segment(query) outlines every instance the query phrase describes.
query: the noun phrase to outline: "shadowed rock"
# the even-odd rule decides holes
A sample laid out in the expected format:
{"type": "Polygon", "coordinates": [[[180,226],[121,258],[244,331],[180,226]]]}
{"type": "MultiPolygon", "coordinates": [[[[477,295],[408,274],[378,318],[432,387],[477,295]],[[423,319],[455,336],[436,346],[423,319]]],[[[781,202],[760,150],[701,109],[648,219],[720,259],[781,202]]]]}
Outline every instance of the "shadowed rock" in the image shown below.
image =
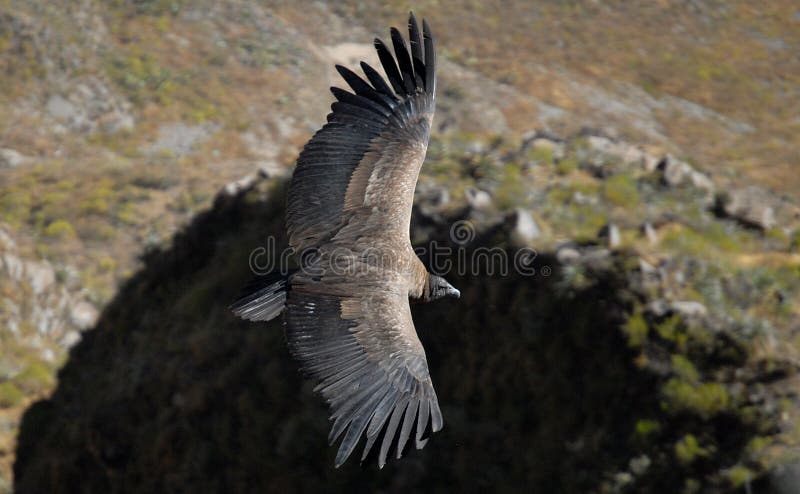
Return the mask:
{"type": "MultiPolygon", "coordinates": [[[[287,353],[280,323],[252,324],[238,320],[226,309],[250,274],[247,258],[272,235],[278,251],[284,246],[284,185],[262,180],[251,190],[234,197],[221,195],[213,209],[204,213],[175,238],[170,248],[146,253],[143,268],[131,278],[71,352],[52,397],[34,404],[24,415],[15,467],[16,492],[235,492],[477,490],[519,491],[533,485],[545,492],[592,492],[614,485],[617,472],[626,471],[634,458],[633,478],[641,482],[639,492],[677,492],[683,484],[660,451],[672,451],[672,439],[643,446],[634,435],[639,419],[661,415],[656,375],[639,369],[621,331],[632,296],[621,268],[625,260],[618,253],[586,266],[581,284],[567,285],[556,257],[540,253],[534,262],[537,276],[450,273],[462,291],[461,303],[414,306],[414,316],[438,390],[446,427],[426,447],[379,471],[370,457],[362,467],[356,461],[333,470],[334,449],[324,444],[329,426],[322,400],[313,394],[287,353]]],[[[723,417],[709,421],[711,434],[720,426],[721,463],[737,456],[747,439],[745,426],[723,417]]],[[[449,226],[427,224],[416,236],[448,245],[449,226]]],[[[465,246],[468,254],[478,247],[509,244],[502,229],[465,246]]],[[[665,423],[659,433],[670,439],[672,428],[701,423],[687,415],[679,424],[665,423]]],[[[417,211],[413,225],[424,224],[417,211]]]]}
{"type": "MultiPolygon", "coordinates": [[[[620,334],[613,329],[621,318],[613,278],[567,300],[553,300],[554,290],[546,278],[464,276],[461,280],[464,303],[415,308],[415,316],[440,393],[446,427],[428,447],[381,471],[353,463],[334,473],[322,401],[313,396],[288,356],[279,323],[251,324],[236,320],[226,309],[249,274],[248,253],[273,234],[283,246],[283,196],[277,192],[265,202],[255,201],[251,195],[222,200],[175,238],[172,248],[145,255],[145,267],[129,281],[71,353],[52,398],[35,404],[26,412],[20,436],[15,475],[18,492],[193,491],[328,490],[334,487],[396,487],[473,486],[516,488],[533,484],[574,490],[597,481],[591,469],[576,475],[578,462],[591,464],[601,451],[611,460],[631,425],[625,413],[594,405],[609,402],[627,408],[631,402],[649,399],[635,391],[647,387],[634,376],[628,353],[620,351],[620,334]],[[586,444],[581,451],[568,453],[564,445],[572,440],[586,444]]],[[[539,262],[554,264],[554,260],[540,255],[539,262]]]]}

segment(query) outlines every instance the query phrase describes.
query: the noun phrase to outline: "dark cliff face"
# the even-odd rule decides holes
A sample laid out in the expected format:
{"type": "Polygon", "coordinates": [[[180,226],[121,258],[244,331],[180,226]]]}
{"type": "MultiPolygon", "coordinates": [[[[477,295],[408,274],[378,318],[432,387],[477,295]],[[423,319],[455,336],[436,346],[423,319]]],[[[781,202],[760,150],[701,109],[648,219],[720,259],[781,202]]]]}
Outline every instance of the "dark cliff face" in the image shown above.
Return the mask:
{"type": "MultiPolygon", "coordinates": [[[[338,470],[332,468],[335,449],[325,444],[329,426],[326,409],[288,356],[280,323],[252,324],[235,319],[226,308],[249,277],[248,254],[269,236],[277,238],[277,249],[284,245],[282,185],[271,185],[266,193],[251,192],[220,201],[176,237],[171,249],[147,253],[144,267],[119,292],[96,325],[71,352],[53,396],[32,406],[24,415],[15,467],[15,487],[18,492],[217,492],[372,490],[494,490],[507,492],[533,488],[541,492],[598,492],[631,484],[617,474],[633,469],[638,492],[678,492],[690,475],[700,477],[737,457],[748,436],[747,428],[733,416],[720,415],[700,425],[726,449],[719,456],[685,468],[671,460],[673,438],[695,420],[690,414],[678,415],[672,422],[658,425],[656,434],[636,434],[643,417],[659,420],[663,413],[656,374],[641,369],[621,330],[635,297],[627,286],[623,255],[614,255],[605,268],[587,272],[582,283],[567,286],[556,258],[540,253],[535,266],[555,269],[550,276],[447,276],[463,292],[460,300],[413,306],[415,322],[426,350],[446,425],[421,451],[413,451],[379,471],[373,461],[360,466],[353,459],[338,470]],[[650,455],[644,465],[630,466],[639,453],[650,455]]],[[[446,242],[447,229],[428,226],[434,237],[446,242]]],[[[503,244],[502,232],[477,241],[503,244]]]]}

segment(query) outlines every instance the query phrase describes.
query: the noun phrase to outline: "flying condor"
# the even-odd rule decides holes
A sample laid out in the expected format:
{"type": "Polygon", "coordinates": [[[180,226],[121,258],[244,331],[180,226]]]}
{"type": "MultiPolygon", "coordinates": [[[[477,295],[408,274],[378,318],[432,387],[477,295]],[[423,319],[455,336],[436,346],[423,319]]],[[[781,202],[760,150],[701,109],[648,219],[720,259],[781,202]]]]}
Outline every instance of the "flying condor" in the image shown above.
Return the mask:
{"type": "Polygon", "coordinates": [[[434,40],[425,20],[421,31],[412,13],[408,21],[410,48],[396,28],[390,29],[393,52],[378,38],[373,42],[389,83],[369,64],[360,63],[366,80],[342,65],[336,68],[353,92],[331,87],[335,99],[325,125],[313,137],[300,153],[288,192],[287,221],[289,243],[296,253],[314,252],[311,256],[301,255],[301,268],[287,275],[278,273],[266,276],[231,307],[237,316],[252,321],[268,321],[283,312],[288,347],[306,374],[319,382],[315,389],[329,402],[333,424],[328,440],[332,443],[342,436],[335,462],[337,468],[350,456],[362,436],[366,437],[362,461],[375,445],[381,469],[393,444],[398,459],[412,434],[416,449],[425,446],[427,428],[436,433],[444,424],[423,349],[412,320],[409,299],[425,302],[446,296],[459,297],[459,292],[442,278],[427,271],[412,249],[409,231],[414,190],[426,152],[435,105],[436,67],[434,40]]]}

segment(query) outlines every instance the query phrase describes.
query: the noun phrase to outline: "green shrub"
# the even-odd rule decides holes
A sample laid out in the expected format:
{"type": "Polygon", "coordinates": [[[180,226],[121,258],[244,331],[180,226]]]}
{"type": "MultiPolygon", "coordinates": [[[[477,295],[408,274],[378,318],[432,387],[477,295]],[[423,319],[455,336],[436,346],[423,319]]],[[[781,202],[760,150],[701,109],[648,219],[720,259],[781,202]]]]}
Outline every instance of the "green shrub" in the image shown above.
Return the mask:
{"type": "Polygon", "coordinates": [[[130,225],[135,225],[140,221],[140,217],[135,210],[130,204],[124,204],[116,211],[115,216],[116,220],[122,223],[130,225]]]}
{"type": "Polygon", "coordinates": [[[627,337],[629,346],[634,347],[640,346],[646,341],[649,329],[647,324],[643,317],[639,314],[635,314],[631,316],[623,327],[623,330],[627,337]]]}
{"type": "Polygon", "coordinates": [[[0,408],[8,408],[16,406],[20,404],[24,398],[24,394],[11,382],[0,383],[0,408]]]}
{"type": "Polygon", "coordinates": [[[640,200],[635,180],[630,175],[624,174],[617,174],[605,180],[603,190],[603,197],[609,202],[617,206],[629,208],[638,205],[640,200]]]}
{"type": "Polygon", "coordinates": [[[676,354],[671,356],[672,365],[673,371],[676,375],[689,382],[698,382],[700,377],[699,372],[688,358],[680,354],[676,354]]]}
{"type": "Polygon", "coordinates": [[[140,167],[134,172],[131,182],[134,186],[146,189],[166,190],[180,183],[180,172],[175,167],[167,166],[164,164],[148,165],[140,167]]]}
{"type": "Polygon", "coordinates": [[[80,207],[82,212],[89,214],[97,214],[101,215],[107,213],[109,209],[109,204],[104,198],[94,197],[86,200],[82,202],[80,207]]]}
{"type": "Polygon", "coordinates": [[[169,70],[160,66],[156,59],[147,53],[136,53],[128,56],[117,56],[106,65],[106,72],[114,82],[124,89],[132,100],[137,103],[142,103],[152,101],[164,105],[172,103],[172,95],[174,88],[170,81],[172,76],[169,70]]]}
{"type": "Polygon", "coordinates": [[[800,252],[800,229],[797,229],[790,237],[790,248],[791,250],[800,252]]]}
{"type": "Polygon", "coordinates": [[[725,387],[718,383],[705,383],[696,385],[674,376],[666,382],[662,388],[662,395],[664,399],[662,405],[668,412],[682,412],[686,411],[695,413],[705,419],[709,418],[727,409],[730,402],[730,397],[725,387]]]}
{"type": "Polygon", "coordinates": [[[641,419],[636,422],[635,428],[635,432],[638,437],[642,438],[646,438],[650,436],[659,432],[661,428],[660,424],[656,421],[651,419],[641,419]]]}
{"type": "Polygon", "coordinates": [[[494,191],[495,203],[501,210],[508,210],[520,205],[524,204],[527,193],[525,183],[519,168],[512,164],[507,164],[504,168],[497,187],[494,191]]]}
{"type": "Polygon", "coordinates": [[[706,238],[716,247],[727,252],[738,252],[742,250],[743,242],[726,229],[724,224],[718,223],[712,223],[703,233],[706,238]]]}
{"type": "Polygon", "coordinates": [[[716,256],[718,251],[731,252],[737,252],[742,250],[742,243],[728,232],[721,224],[711,224],[702,233],[686,228],[675,229],[667,232],[662,236],[661,244],[669,249],[682,253],[703,258],[716,256]]]}
{"type": "Polygon", "coordinates": [[[117,232],[115,228],[100,220],[93,220],[80,229],[81,238],[86,240],[105,241],[112,239],[116,236],[117,232]]]}
{"type": "Polygon", "coordinates": [[[556,172],[560,175],[567,175],[578,169],[579,165],[578,159],[572,156],[566,157],[560,160],[556,163],[556,172]]]}
{"type": "Polygon", "coordinates": [[[726,471],[726,476],[728,480],[734,488],[741,488],[745,483],[750,482],[755,478],[755,474],[748,468],[742,465],[736,465],[726,471]]]}
{"type": "Polygon", "coordinates": [[[25,222],[27,219],[33,204],[33,197],[30,188],[25,187],[18,185],[12,185],[0,188],[0,219],[14,226],[18,226],[25,222]]]}
{"type": "Polygon", "coordinates": [[[62,239],[75,237],[76,233],[74,228],[67,220],[56,220],[51,223],[45,228],[44,233],[47,237],[62,239]]]}
{"type": "Polygon", "coordinates": [[[117,265],[116,261],[110,256],[107,256],[100,259],[98,263],[99,269],[103,271],[110,272],[115,270],[117,265]]]}
{"type": "Polygon", "coordinates": [[[533,147],[527,154],[528,159],[532,161],[536,162],[540,164],[549,164],[553,162],[553,152],[551,149],[543,147],[533,147]]]}
{"type": "Polygon", "coordinates": [[[696,437],[691,434],[687,434],[680,440],[675,443],[674,448],[675,455],[680,463],[687,465],[700,458],[709,456],[710,452],[709,449],[701,447],[696,437]]]}
{"type": "Polygon", "coordinates": [[[781,243],[787,242],[790,239],[782,227],[772,227],[765,231],[764,235],[767,239],[771,239],[781,243]]]}
{"type": "Polygon", "coordinates": [[[53,376],[51,371],[43,364],[36,362],[29,365],[19,374],[14,377],[13,381],[17,387],[27,393],[36,393],[48,389],[53,383],[53,376]]]}

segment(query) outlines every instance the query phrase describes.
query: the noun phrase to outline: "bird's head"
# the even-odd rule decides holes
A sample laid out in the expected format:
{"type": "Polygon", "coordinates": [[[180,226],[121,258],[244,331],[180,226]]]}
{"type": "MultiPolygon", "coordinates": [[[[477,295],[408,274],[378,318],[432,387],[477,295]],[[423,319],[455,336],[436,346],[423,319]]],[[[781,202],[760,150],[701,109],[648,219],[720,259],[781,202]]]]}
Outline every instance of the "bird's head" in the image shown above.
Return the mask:
{"type": "Polygon", "coordinates": [[[430,274],[429,279],[429,284],[427,296],[427,301],[430,301],[449,296],[456,298],[460,298],[460,291],[454,287],[441,276],[430,274]]]}

